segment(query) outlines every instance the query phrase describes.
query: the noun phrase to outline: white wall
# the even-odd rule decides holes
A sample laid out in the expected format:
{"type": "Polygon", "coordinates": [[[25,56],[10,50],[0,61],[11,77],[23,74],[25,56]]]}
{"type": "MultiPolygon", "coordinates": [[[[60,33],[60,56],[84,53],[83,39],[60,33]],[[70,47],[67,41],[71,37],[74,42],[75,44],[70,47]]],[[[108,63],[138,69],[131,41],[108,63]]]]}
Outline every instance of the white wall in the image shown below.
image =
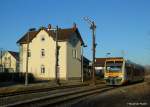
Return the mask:
{"type": "MultiPolygon", "coordinates": [[[[36,78],[43,79],[55,79],[55,53],[56,43],[51,36],[47,35],[49,34],[43,30],[41,30],[32,41],[29,45],[29,49],[31,53],[31,57],[29,57],[28,67],[28,71],[29,73],[33,73],[36,78]],[[41,72],[41,65],[44,65],[45,67],[45,72],[43,75],[41,72]],[[45,49],[45,57],[41,57],[41,49],[45,49]],[[41,37],[45,37],[45,41],[41,41],[41,37]]],[[[60,46],[59,59],[59,67],[60,67],[59,71],[59,75],[60,79],[66,80],[69,78],[81,78],[81,43],[77,37],[76,38],[76,34],[73,35],[75,36],[70,36],[74,38],[72,38],[68,41],[60,41],[58,42],[58,46],[60,46]],[[77,58],[73,58],[72,54],[72,50],[75,49],[77,50],[77,58]],[[77,39],[77,42],[75,46],[72,45],[72,40],[70,43],[69,41],[73,39],[77,39]]],[[[26,58],[27,46],[28,45],[24,44],[20,46],[20,71],[22,72],[26,72],[26,58]]]]}

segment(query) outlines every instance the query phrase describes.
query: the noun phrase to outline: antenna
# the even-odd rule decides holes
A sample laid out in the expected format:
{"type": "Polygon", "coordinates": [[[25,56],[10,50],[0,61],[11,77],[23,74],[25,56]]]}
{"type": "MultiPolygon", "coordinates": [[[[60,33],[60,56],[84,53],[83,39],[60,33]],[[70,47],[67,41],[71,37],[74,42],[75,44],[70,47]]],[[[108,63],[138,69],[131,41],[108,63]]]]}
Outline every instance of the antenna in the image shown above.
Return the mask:
{"type": "Polygon", "coordinates": [[[30,28],[29,31],[36,31],[36,28],[30,28]]]}
{"type": "Polygon", "coordinates": [[[125,51],[123,50],[121,50],[121,53],[122,57],[125,57],[125,51]]]}

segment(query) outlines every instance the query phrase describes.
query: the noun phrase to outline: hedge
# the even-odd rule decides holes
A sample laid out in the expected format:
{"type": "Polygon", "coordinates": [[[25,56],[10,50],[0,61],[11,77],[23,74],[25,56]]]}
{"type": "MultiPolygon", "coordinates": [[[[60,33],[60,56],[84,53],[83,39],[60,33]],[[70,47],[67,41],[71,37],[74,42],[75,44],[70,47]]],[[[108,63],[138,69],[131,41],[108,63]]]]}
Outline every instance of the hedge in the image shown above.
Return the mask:
{"type": "MultiPolygon", "coordinates": [[[[25,80],[25,73],[17,72],[0,72],[0,82],[7,82],[11,81],[20,82],[24,82],[25,80]]],[[[29,82],[33,82],[35,79],[33,75],[34,74],[28,73],[28,78],[29,82]]]]}

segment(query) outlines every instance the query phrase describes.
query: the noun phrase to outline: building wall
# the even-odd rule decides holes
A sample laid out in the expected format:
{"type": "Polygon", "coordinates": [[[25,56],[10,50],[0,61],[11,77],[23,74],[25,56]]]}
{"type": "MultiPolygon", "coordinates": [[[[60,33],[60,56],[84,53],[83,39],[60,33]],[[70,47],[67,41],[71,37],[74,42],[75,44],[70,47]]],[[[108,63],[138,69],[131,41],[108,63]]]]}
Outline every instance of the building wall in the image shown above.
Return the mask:
{"type": "Polygon", "coordinates": [[[26,45],[20,44],[19,47],[19,72],[25,72],[23,69],[23,54],[27,54],[22,50],[26,47],[22,47],[26,45]]]}
{"type": "MultiPolygon", "coordinates": [[[[33,74],[35,78],[40,79],[47,79],[47,80],[51,79],[55,79],[56,74],[55,71],[55,53],[56,43],[51,36],[50,36],[43,30],[42,29],[32,41],[29,45],[29,52],[31,52],[31,57],[29,57],[28,66],[28,72],[33,74]],[[41,65],[44,65],[45,67],[45,73],[41,73],[41,65]],[[45,49],[45,55],[43,58],[41,55],[41,49],[45,49]],[[42,36],[43,37],[46,39],[43,41],[41,41],[42,36]]],[[[58,62],[59,66],[59,70],[58,74],[59,78],[63,80],[74,79],[81,79],[81,43],[77,37],[75,32],[74,36],[70,36],[73,38],[71,38],[67,41],[60,41],[58,42],[58,46],[60,46],[59,55],[58,56],[59,61],[58,62]],[[77,54],[77,57],[73,57],[73,50],[76,50],[77,54]],[[76,39],[76,41],[74,44],[73,40],[76,39]]],[[[26,64],[27,48],[27,44],[21,44],[20,47],[20,71],[22,72],[26,72],[26,64]]]]}
{"type": "MultiPolygon", "coordinates": [[[[70,38],[69,42],[67,44],[67,65],[68,75],[67,73],[68,79],[76,79],[80,80],[81,78],[81,43],[77,37],[78,36],[72,36],[72,38],[70,38]],[[76,50],[77,54],[76,58],[75,56],[74,58],[73,51],[76,50]]],[[[76,35],[75,33],[74,35],[76,35]]]]}
{"type": "Polygon", "coordinates": [[[19,53],[20,51],[19,57],[20,61],[19,65],[20,69],[19,71],[21,72],[25,72],[26,70],[26,54],[27,48],[26,50],[27,45],[25,44],[21,44],[19,47],[19,53]]]}
{"type": "Polygon", "coordinates": [[[67,42],[63,41],[64,42],[59,42],[58,44],[60,47],[59,55],[58,60],[59,58],[58,64],[59,62],[59,69],[60,67],[59,71],[58,76],[59,74],[60,79],[65,80],[67,80],[67,71],[68,73],[67,66],[67,42]]]}
{"type": "MultiPolygon", "coordinates": [[[[29,47],[29,52],[31,52],[31,57],[29,57],[28,66],[28,72],[34,74],[34,77],[38,79],[55,79],[55,49],[56,47],[55,42],[52,37],[47,34],[48,33],[43,30],[41,30],[34,39],[30,42],[29,47]],[[41,73],[41,66],[44,65],[45,67],[45,73],[41,73]],[[41,49],[44,49],[45,51],[45,55],[43,58],[41,55],[41,49]],[[42,36],[43,37],[46,39],[43,41],[41,41],[42,36]]],[[[59,42],[58,45],[60,46],[59,63],[59,77],[62,79],[66,79],[66,46],[66,42],[59,42]]],[[[26,62],[27,48],[27,44],[22,44],[20,48],[20,67],[20,71],[22,72],[26,72],[26,62]]]]}
{"type": "Polygon", "coordinates": [[[52,71],[55,71],[55,52],[52,50],[55,50],[55,44],[51,37],[49,37],[49,35],[43,30],[42,29],[32,41],[31,43],[30,41],[29,49],[31,53],[31,57],[29,57],[29,68],[28,66],[29,72],[34,73],[35,77],[42,78],[46,78],[48,79],[55,78],[55,73],[52,71]],[[41,73],[41,66],[44,65],[45,67],[45,73],[41,73]],[[43,57],[41,56],[41,52],[43,48],[45,51],[45,56],[43,57]],[[43,36],[45,39],[43,42],[41,39],[43,36]]]}

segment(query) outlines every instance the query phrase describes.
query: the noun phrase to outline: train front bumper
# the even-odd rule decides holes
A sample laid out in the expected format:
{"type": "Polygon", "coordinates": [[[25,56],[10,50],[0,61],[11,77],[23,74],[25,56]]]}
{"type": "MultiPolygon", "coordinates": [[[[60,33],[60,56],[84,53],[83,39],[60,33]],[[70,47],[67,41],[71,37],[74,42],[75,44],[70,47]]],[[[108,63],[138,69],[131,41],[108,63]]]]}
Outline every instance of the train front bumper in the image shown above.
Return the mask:
{"type": "Polygon", "coordinates": [[[108,78],[104,78],[106,82],[107,85],[122,85],[122,78],[120,77],[110,77],[108,78]]]}

